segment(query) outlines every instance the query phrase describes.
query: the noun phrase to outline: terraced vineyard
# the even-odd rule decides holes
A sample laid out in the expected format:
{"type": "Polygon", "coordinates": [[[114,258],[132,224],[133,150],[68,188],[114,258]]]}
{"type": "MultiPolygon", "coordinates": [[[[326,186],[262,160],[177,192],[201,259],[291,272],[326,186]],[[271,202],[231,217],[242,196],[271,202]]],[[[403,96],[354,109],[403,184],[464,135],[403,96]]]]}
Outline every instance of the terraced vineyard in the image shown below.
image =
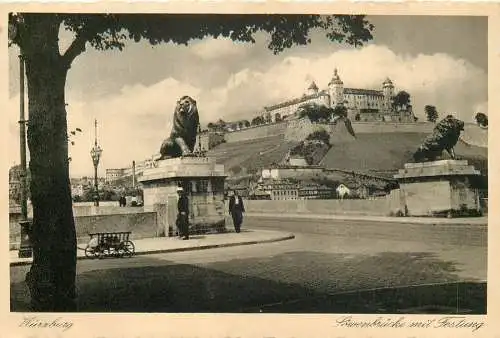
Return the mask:
{"type": "Polygon", "coordinates": [[[227,170],[236,174],[241,172],[250,173],[254,173],[258,170],[274,163],[280,163],[291,148],[295,146],[298,142],[286,142],[283,135],[275,136],[231,143],[224,143],[209,151],[206,155],[215,157],[218,163],[224,164],[227,170]]]}

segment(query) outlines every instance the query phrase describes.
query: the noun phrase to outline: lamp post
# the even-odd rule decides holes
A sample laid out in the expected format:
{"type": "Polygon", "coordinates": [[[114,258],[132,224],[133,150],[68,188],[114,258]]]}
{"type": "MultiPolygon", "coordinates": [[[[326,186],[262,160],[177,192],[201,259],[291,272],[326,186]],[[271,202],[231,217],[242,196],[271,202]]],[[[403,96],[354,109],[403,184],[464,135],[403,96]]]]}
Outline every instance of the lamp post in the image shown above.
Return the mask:
{"type": "Polygon", "coordinates": [[[31,223],[28,219],[27,214],[27,181],[26,158],[26,126],[25,113],[24,96],[25,84],[24,79],[25,73],[24,60],[22,55],[19,55],[20,65],[20,118],[19,122],[20,128],[20,165],[21,205],[21,219],[20,223],[21,229],[21,235],[20,246],[18,254],[18,257],[22,258],[31,257],[32,255],[32,248],[30,240],[31,227],[31,223]]]}
{"type": "Polygon", "coordinates": [[[91,150],[91,156],[93,161],[94,169],[94,182],[95,188],[94,205],[99,207],[98,179],[98,167],[100,158],[102,153],[102,149],[99,146],[97,140],[97,120],[95,120],[95,141],[94,146],[91,150]]]}

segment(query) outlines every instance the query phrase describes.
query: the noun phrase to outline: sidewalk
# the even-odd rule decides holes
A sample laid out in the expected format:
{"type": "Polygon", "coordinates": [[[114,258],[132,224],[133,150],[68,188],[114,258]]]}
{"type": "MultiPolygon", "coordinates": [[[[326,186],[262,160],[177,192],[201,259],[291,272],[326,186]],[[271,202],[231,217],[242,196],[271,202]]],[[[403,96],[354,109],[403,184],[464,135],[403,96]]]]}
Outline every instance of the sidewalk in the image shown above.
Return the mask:
{"type": "Polygon", "coordinates": [[[426,217],[399,217],[379,216],[346,214],[344,215],[335,214],[329,215],[319,215],[308,213],[288,213],[284,214],[258,213],[249,212],[245,214],[248,217],[261,217],[284,218],[301,218],[312,219],[335,220],[385,222],[416,224],[443,225],[481,225],[485,226],[488,224],[488,220],[487,216],[479,217],[448,218],[426,217]]]}
{"type": "MultiPolygon", "coordinates": [[[[222,234],[217,234],[197,235],[191,236],[189,240],[181,240],[176,237],[164,237],[137,239],[133,241],[135,248],[135,254],[138,255],[198,250],[255,244],[264,243],[268,243],[292,239],[296,236],[290,233],[266,230],[254,230],[248,229],[238,233],[230,232],[222,234]]],[[[18,250],[10,250],[10,266],[27,265],[32,264],[32,258],[18,258],[18,250]]],[[[85,245],[78,242],[77,259],[86,259],[84,251],[85,245]]]]}

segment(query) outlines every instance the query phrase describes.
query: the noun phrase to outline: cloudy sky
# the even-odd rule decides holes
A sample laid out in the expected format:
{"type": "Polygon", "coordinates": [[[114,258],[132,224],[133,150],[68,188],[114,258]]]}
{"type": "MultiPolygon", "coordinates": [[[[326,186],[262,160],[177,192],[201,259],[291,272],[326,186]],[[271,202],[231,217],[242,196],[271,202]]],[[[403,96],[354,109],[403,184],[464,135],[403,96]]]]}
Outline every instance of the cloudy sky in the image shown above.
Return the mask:
{"type": "MultiPolygon", "coordinates": [[[[426,104],[435,105],[440,113],[454,112],[465,121],[471,122],[475,111],[487,112],[487,17],[369,16],[369,20],[375,25],[373,41],[361,48],[330,43],[319,31],[312,32],[312,43],[307,46],[295,47],[275,56],[266,47],[266,34],[259,34],[255,44],[243,44],[221,39],[209,39],[199,40],[186,47],[168,44],[153,47],[144,42],[136,43],[130,42],[122,52],[114,51],[99,52],[90,48],[75,60],[69,72],[66,87],[67,106],[69,129],[82,128],[84,133],[75,138],[76,145],[69,147],[73,161],[70,168],[70,176],[92,175],[93,169],[89,153],[94,137],[93,122],[95,118],[99,121],[99,142],[104,150],[99,173],[104,176],[105,169],[128,166],[133,160],[140,161],[159,151],[159,146],[170,131],[171,117],[177,98],[188,94],[197,100],[202,124],[219,119],[229,120],[241,118],[250,119],[265,106],[301,95],[313,78],[320,88],[326,88],[336,66],[346,87],[379,89],[386,76],[390,77],[398,90],[410,92],[416,115],[423,119],[423,109],[426,104]]],[[[17,48],[10,48],[10,94],[9,109],[10,163],[19,163],[18,140],[18,113],[19,101],[17,48]]],[[[72,36],[63,31],[60,35],[62,52],[67,46],[72,36]]]]}

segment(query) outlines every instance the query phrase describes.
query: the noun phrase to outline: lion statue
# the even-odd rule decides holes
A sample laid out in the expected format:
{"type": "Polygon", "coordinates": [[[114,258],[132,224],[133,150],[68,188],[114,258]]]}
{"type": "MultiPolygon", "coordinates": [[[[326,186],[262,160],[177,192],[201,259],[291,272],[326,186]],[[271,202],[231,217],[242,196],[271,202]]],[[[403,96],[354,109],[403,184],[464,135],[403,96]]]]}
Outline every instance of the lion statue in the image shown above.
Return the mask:
{"type": "Polygon", "coordinates": [[[163,141],[160,149],[161,159],[172,158],[184,156],[192,156],[196,142],[197,134],[199,127],[199,115],[196,102],[194,99],[189,96],[183,96],[178,100],[175,108],[171,133],[169,137],[163,141]]]}
{"type": "Polygon", "coordinates": [[[455,159],[454,147],[457,143],[459,139],[461,131],[464,131],[464,122],[455,118],[451,115],[448,115],[435,126],[432,134],[425,138],[423,144],[419,146],[413,157],[416,162],[433,161],[445,150],[448,152],[452,159],[455,159]]]}

